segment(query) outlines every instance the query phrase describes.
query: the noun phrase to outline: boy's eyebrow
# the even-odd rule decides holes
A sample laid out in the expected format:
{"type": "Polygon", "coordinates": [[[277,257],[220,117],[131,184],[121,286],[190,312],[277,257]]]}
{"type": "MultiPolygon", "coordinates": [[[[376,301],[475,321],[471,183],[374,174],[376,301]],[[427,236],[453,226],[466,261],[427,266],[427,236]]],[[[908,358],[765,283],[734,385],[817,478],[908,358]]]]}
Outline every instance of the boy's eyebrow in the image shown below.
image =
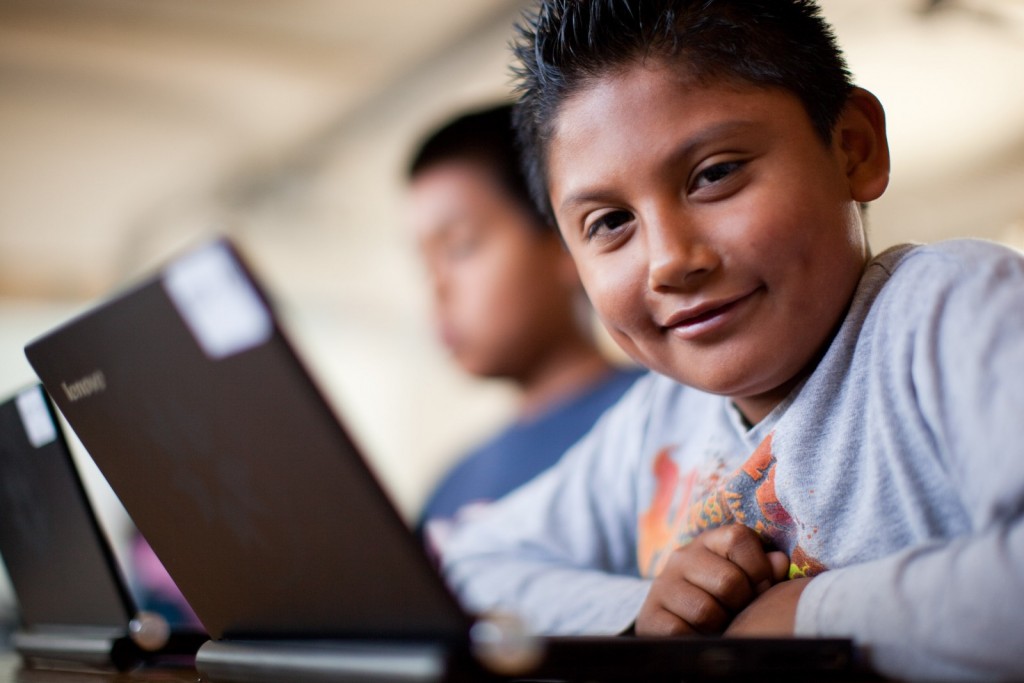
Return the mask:
{"type": "Polygon", "coordinates": [[[454,219],[449,217],[436,225],[424,235],[417,236],[416,241],[421,248],[439,244],[450,239],[452,235],[457,229],[458,219],[454,219]]]}
{"type": "MultiPolygon", "coordinates": [[[[746,120],[730,120],[716,123],[705,128],[684,140],[682,144],[668,154],[661,163],[666,166],[674,166],[691,157],[703,146],[724,137],[758,127],[757,122],[746,120]]],[[[603,189],[599,188],[595,190],[588,189],[568,195],[559,205],[559,209],[564,210],[572,206],[600,200],[606,197],[609,193],[603,189]]]]}

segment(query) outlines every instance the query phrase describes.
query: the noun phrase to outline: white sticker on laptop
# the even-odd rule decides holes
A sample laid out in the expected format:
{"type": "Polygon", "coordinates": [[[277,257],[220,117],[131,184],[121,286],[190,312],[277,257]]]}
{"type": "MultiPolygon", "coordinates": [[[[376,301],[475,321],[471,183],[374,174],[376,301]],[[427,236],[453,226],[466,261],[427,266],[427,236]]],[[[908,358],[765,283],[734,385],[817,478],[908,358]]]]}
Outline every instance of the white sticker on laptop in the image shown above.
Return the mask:
{"type": "Polygon", "coordinates": [[[270,313],[225,245],[216,243],[191,253],[169,265],[164,273],[163,284],[172,301],[204,352],[213,359],[222,359],[262,344],[272,336],[273,328],[270,313]]]}
{"type": "Polygon", "coordinates": [[[20,392],[15,400],[28,438],[33,447],[39,448],[56,440],[57,436],[56,427],[46,406],[41,387],[37,386],[20,392]]]}

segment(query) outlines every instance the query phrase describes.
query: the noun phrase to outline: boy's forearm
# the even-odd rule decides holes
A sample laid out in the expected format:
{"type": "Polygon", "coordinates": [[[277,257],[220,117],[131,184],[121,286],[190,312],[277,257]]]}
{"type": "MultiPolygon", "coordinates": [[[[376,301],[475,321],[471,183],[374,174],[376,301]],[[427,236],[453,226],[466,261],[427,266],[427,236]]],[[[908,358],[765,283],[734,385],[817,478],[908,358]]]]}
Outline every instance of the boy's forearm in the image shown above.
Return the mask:
{"type": "MultiPolygon", "coordinates": [[[[599,536],[591,526],[580,525],[585,516],[568,514],[558,515],[564,522],[557,524],[545,524],[528,516],[538,508],[538,497],[524,491],[527,495],[514,495],[497,504],[480,518],[461,526],[445,546],[441,558],[446,581],[468,609],[475,612],[502,611],[516,613],[534,631],[547,634],[613,634],[625,630],[634,619],[651,584],[623,566],[631,558],[625,538],[613,548],[588,541],[599,536]],[[530,533],[531,529],[545,529],[547,533],[530,533]]],[[[540,480],[533,487],[546,485],[540,480]]]]}
{"type": "Polygon", "coordinates": [[[1024,579],[1024,525],[1018,520],[976,535],[914,549],[887,558],[824,573],[810,582],[797,607],[796,635],[852,637],[867,648],[872,665],[884,674],[907,680],[1011,680],[1024,670],[1024,616],[1019,599],[1024,579]]]}
{"type": "Polygon", "coordinates": [[[650,581],[595,571],[566,568],[553,569],[550,565],[511,560],[491,563],[483,560],[453,568],[446,578],[470,610],[477,613],[494,612],[515,612],[533,632],[549,635],[616,635],[630,628],[650,587],[650,581]]]}

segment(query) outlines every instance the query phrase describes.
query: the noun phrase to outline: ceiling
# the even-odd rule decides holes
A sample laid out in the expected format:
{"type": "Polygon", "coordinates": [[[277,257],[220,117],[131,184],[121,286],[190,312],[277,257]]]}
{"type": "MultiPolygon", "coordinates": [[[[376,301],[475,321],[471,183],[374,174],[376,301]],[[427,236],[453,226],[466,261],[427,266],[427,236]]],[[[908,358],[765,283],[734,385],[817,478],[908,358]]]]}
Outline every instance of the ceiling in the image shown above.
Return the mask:
{"type": "Polygon", "coordinates": [[[118,252],[140,225],[201,196],[216,204],[246,203],[269,188],[268,179],[329,134],[381,98],[408,76],[472,35],[511,21],[513,5],[506,0],[470,0],[365,2],[354,0],[219,0],[29,0],[24,2],[0,1],[0,296],[81,297],[96,294],[121,276],[118,252]]]}
{"type": "MultiPolygon", "coordinates": [[[[402,156],[415,136],[458,103],[498,96],[506,91],[505,44],[522,3],[511,0],[219,0],[0,0],[0,297],[84,300],[107,291],[190,235],[212,230],[256,231],[298,260],[317,262],[317,242],[370,248],[385,261],[402,219],[397,208],[402,156]],[[373,238],[364,222],[383,217],[388,225],[373,227],[373,238]],[[364,205],[368,196],[388,209],[380,212],[364,205]]],[[[950,236],[966,228],[956,221],[992,221],[1003,225],[1020,208],[1018,194],[1024,146],[1024,2],[1017,0],[827,0],[822,4],[845,46],[858,79],[880,94],[889,111],[897,181],[902,189],[876,211],[882,241],[950,236]],[[890,223],[907,227],[887,238],[890,223]],[[925,216],[910,226],[903,215],[925,216]],[[964,199],[949,207],[950,195],[964,199]]],[[[333,276],[333,265],[306,267],[312,291],[333,276]]]]}

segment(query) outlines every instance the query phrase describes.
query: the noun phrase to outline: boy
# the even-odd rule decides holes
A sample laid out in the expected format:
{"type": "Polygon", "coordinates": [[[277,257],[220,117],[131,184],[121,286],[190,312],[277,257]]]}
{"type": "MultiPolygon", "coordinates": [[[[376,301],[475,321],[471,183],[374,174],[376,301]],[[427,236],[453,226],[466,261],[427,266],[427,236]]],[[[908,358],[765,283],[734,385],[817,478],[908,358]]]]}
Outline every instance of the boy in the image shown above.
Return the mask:
{"type": "Polygon", "coordinates": [[[588,307],[574,266],[552,226],[535,208],[522,173],[509,104],[461,115],[427,137],[415,154],[409,170],[410,220],[430,277],[438,327],[455,360],[472,375],[507,378],[521,391],[517,420],[462,459],[441,481],[423,509],[420,526],[435,553],[457,513],[472,505],[497,499],[551,466],[637,378],[639,371],[614,369],[597,348],[588,321],[588,307]]]}
{"type": "Polygon", "coordinates": [[[553,215],[603,324],[634,359],[659,373],[639,382],[554,469],[459,532],[443,558],[448,581],[474,610],[516,610],[536,629],[556,633],[727,634],[850,636],[864,646],[879,672],[904,678],[1007,679],[1024,671],[1024,449],[1014,428],[1024,409],[1024,258],[1008,249],[973,241],[895,248],[873,257],[867,244],[861,206],[884,193],[889,170],[883,110],[872,94],[853,86],[833,37],[812,3],[794,0],[546,1],[520,30],[518,125],[536,199],[553,215]]]}

